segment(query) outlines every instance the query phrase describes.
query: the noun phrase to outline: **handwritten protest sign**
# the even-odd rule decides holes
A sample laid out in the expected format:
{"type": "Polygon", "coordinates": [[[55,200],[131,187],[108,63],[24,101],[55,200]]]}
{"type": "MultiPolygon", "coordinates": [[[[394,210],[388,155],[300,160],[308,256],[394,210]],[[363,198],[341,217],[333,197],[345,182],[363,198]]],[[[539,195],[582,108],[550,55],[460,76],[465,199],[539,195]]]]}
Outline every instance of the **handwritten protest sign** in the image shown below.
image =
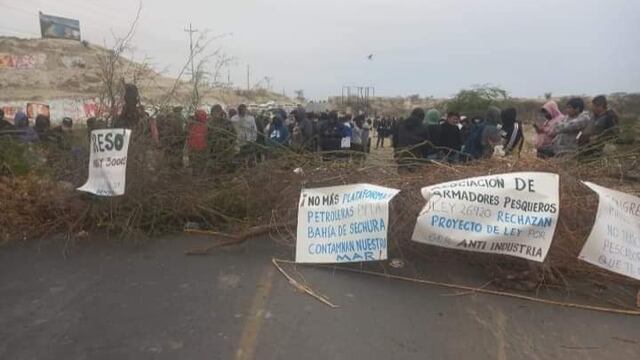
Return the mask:
{"type": "Polygon", "coordinates": [[[131,130],[121,129],[105,129],[101,130],[95,130],[91,132],[89,175],[87,182],[77,190],[91,193],[102,196],[116,196],[125,194],[125,181],[128,147],[131,130]]]}
{"type": "Polygon", "coordinates": [[[553,237],[559,213],[559,178],[557,174],[533,172],[522,172],[472,178],[444,183],[423,188],[422,195],[428,202],[419,215],[412,237],[412,241],[456,249],[510,255],[540,262],[545,259],[553,237]]]}
{"type": "Polygon", "coordinates": [[[334,263],[382,260],[387,259],[389,202],[400,190],[387,188],[369,184],[349,185],[302,190],[299,202],[296,253],[296,263],[334,263]]]}
{"type": "Polygon", "coordinates": [[[605,269],[640,280],[640,198],[588,182],[583,183],[599,195],[599,204],[594,226],[579,256],[580,259],[605,269]]]}

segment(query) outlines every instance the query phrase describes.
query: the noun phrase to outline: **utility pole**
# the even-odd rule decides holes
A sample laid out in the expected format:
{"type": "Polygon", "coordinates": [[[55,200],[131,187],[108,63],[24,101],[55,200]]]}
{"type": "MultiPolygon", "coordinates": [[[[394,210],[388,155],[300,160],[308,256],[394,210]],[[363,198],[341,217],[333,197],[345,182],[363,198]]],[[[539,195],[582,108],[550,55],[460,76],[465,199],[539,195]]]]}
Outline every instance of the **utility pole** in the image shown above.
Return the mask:
{"type": "Polygon", "coordinates": [[[192,81],[195,75],[195,70],[193,58],[194,58],[193,54],[194,50],[193,45],[193,33],[199,32],[197,31],[199,30],[191,28],[193,24],[189,23],[189,27],[187,30],[185,27],[184,31],[189,33],[190,49],[190,55],[189,60],[191,67],[191,71],[192,81]]]}
{"type": "Polygon", "coordinates": [[[189,33],[189,37],[190,53],[189,60],[191,67],[191,79],[194,85],[194,108],[198,106],[197,102],[199,102],[199,97],[197,85],[194,61],[193,34],[199,31],[192,28],[192,24],[190,22],[188,30],[185,27],[184,31],[189,33]]]}
{"type": "Polygon", "coordinates": [[[250,66],[251,65],[247,64],[247,90],[250,90],[250,66]]]}

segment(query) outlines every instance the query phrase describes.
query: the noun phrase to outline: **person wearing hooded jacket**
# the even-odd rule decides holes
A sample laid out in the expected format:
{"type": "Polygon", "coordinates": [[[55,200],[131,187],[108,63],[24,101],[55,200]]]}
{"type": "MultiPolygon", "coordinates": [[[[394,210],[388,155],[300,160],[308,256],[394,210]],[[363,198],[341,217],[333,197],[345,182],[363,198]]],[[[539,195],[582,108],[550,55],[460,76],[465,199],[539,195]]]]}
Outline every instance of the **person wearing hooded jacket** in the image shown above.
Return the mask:
{"type": "Polygon", "coordinates": [[[519,156],[522,150],[524,142],[524,137],[521,122],[517,121],[517,113],[515,108],[507,108],[501,112],[502,130],[504,133],[504,143],[503,148],[506,156],[514,154],[519,156]]]}
{"type": "Polygon", "coordinates": [[[498,123],[500,120],[501,110],[495,106],[490,106],[488,109],[484,120],[474,125],[464,145],[464,152],[468,159],[472,160],[475,159],[488,158],[492,157],[496,145],[500,143],[501,139],[500,133],[497,127],[498,123]]]}
{"type": "Polygon", "coordinates": [[[427,142],[424,147],[424,157],[433,160],[437,160],[440,156],[438,147],[442,145],[442,129],[440,121],[441,116],[440,112],[436,109],[429,109],[426,114],[424,123],[427,139],[426,137],[427,142]]]}
{"type": "Polygon", "coordinates": [[[546,120],[540,125],[535,122],[533,126],[536,132],[535,147],[537,151],[537,156],[540,158],[548,158],[554,155],[552,146],[553,136],[553,131],[556,125],[565,120],[565,115],[560,110],[556,102],[554,101],[548,101],[541,109],[541,113],[546,120]]]}
{"type": "Polygon", "coordinates": [[[425,145],[428,135],[424,124],[425,114],[423,108],[415,108],[407,119],[401,121],[398,127],[397,142],[395,145],[395,157],[401,169],[413,170],[411,163],[417,159],[421,159],[425,157],[425,145]]]}

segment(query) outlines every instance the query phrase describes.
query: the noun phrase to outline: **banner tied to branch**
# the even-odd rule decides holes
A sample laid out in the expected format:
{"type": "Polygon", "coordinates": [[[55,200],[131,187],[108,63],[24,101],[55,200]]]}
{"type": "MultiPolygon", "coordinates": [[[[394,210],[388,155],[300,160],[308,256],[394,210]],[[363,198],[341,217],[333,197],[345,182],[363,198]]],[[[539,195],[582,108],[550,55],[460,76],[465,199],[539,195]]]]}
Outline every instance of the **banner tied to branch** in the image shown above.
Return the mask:
{"type": "Polygon", "coordinates": [[[299,203],[296,251],[296,263],[337,263],[382,260],[387,259],[388,235],[389,202],[400,190],[368,184],[349,185],[319,188],[302,190],[299,203]]]}
{"type": "Polygon", "coordinates": [[[599,203],[596,218],[591,232],[579,256],[580,259],[597,266],[635,279],[640,280],[640,198],[588,182],[582,182],[599,195],[599,203]]]}
{"type": "Polygon", "coordinates": [[[412,241],[455,249],[509,255],[539,262],[544,261],[549,250],[558,220],[559,210],[559,178],[557,174],[538,172],[520,172],[471,178],[429,186],[422,189],[422,194],[427,203],[419,215],[412,237],[412,241]]]}
{"type": "Polygon", "coordinates": [[[125,194],[125,181],[128,149],[131,130],[125,129],[103,129],[91,131],[89,174],[87,182],[77,190],[95,194],[101,196],[117,196],[125,194]]]}

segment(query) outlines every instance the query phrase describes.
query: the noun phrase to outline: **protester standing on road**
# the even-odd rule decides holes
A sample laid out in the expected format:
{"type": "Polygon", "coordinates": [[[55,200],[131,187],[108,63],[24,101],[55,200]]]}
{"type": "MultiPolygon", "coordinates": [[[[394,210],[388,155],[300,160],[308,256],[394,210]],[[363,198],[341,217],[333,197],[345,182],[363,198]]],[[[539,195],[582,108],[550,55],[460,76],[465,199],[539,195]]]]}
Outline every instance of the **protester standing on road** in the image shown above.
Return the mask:
{"type": "Polygon", "coordinates": [[[233,126],[227,117],[221,105],[213,105],[210,111],[210,115],[208,137],[208,168],[215,174],[226,172],[232,170],[232,164],[236,149],[236,143],[237,137],[233,126]]]}
{"type": "Polygon", "coordinates": [[[207,113],[203,110],[197,110],[192,121],[189,123],[188,130],[188,136],[187,141],[189,153],[189,161],[196,174],[203,174],[206,170],[207,157],[208,153],[207,138],[208,133],[207,120],[207,113]]]}
{"type": "Polygon", "coordinates": [[[335,154],[325,154],[327,153],[339,151],[341,148],[341,143],[343,136],[341,126],[338,119],[337,113],[334,111],[328,114],[325,113],[321,114],[319,124],[319,142],[320,150],[324,153],[323,157],[325,160],[333,158],[335,154]]]}
{"type": "Polygon", "coordinates": [[[378,120],[378,123],[373,125],[376,129],[377,134],[376,149],[380,148],[384,148],[385,137],[389,136],[390,130],[390,126],[391,128],[390,122],[391,121],[386,118],[381,119],[383,120],[378,120]]]}
{"type": "Polygon", "coordinates": [[[308,118],[306,113],[301,109],[296,109],[293,114],[295,119],[294,132],[296,134],[295,139],[296,146],[300,149],[308,151],[313,151],[313,141],[314,133],[312,121],[308,118]]]}
{"type": "Polygon", "coordinates": [[[289,139],[289,129],[285,124],[283,120],[279,115],[275,115],[273,122],[268,135],[268,145],[271,147],[280,147],[288,145],[289,139]]]}
{"type": "Polygon", "coordinates": [[[355,152],[361,153],[364,151],[363,142],[363,130],[362,125],[364,122],[364,115],[358,115],[350,124],[352,128],[351,145],[351,150],[355,152]]]}
{"type": "Polygon", "coordinates": [[[395,157],[399,166],[398,170],[404,170],[413,171],[416,162],[425,157],[425,147],[424,143],[427,139],[427,133],[424,125],[425,113],[422,108],[415,108],[407,119],[400,122],[398,128],[397,141],[395,145],[395,157]]]}
{"type": "Polygon", "coordinates": [[[256,144],[258,136],[258,129],[256,123],[255,118],[247,113],[247,107],[244,103],[238,106],[238,114],[232,117],[231,121],[237,136],[236,148],[242,161],[247,161],[251,164],[256,164],[256,144]]]}
{"type": "Polygon", "coordinates": [[[371,119],[367,119],[363,124],[363,131],[362,135],[363,141],[364,150],[365,154],[370,152],[371,142],[370,134],[372,127],[372,121],[371,119]]]}

